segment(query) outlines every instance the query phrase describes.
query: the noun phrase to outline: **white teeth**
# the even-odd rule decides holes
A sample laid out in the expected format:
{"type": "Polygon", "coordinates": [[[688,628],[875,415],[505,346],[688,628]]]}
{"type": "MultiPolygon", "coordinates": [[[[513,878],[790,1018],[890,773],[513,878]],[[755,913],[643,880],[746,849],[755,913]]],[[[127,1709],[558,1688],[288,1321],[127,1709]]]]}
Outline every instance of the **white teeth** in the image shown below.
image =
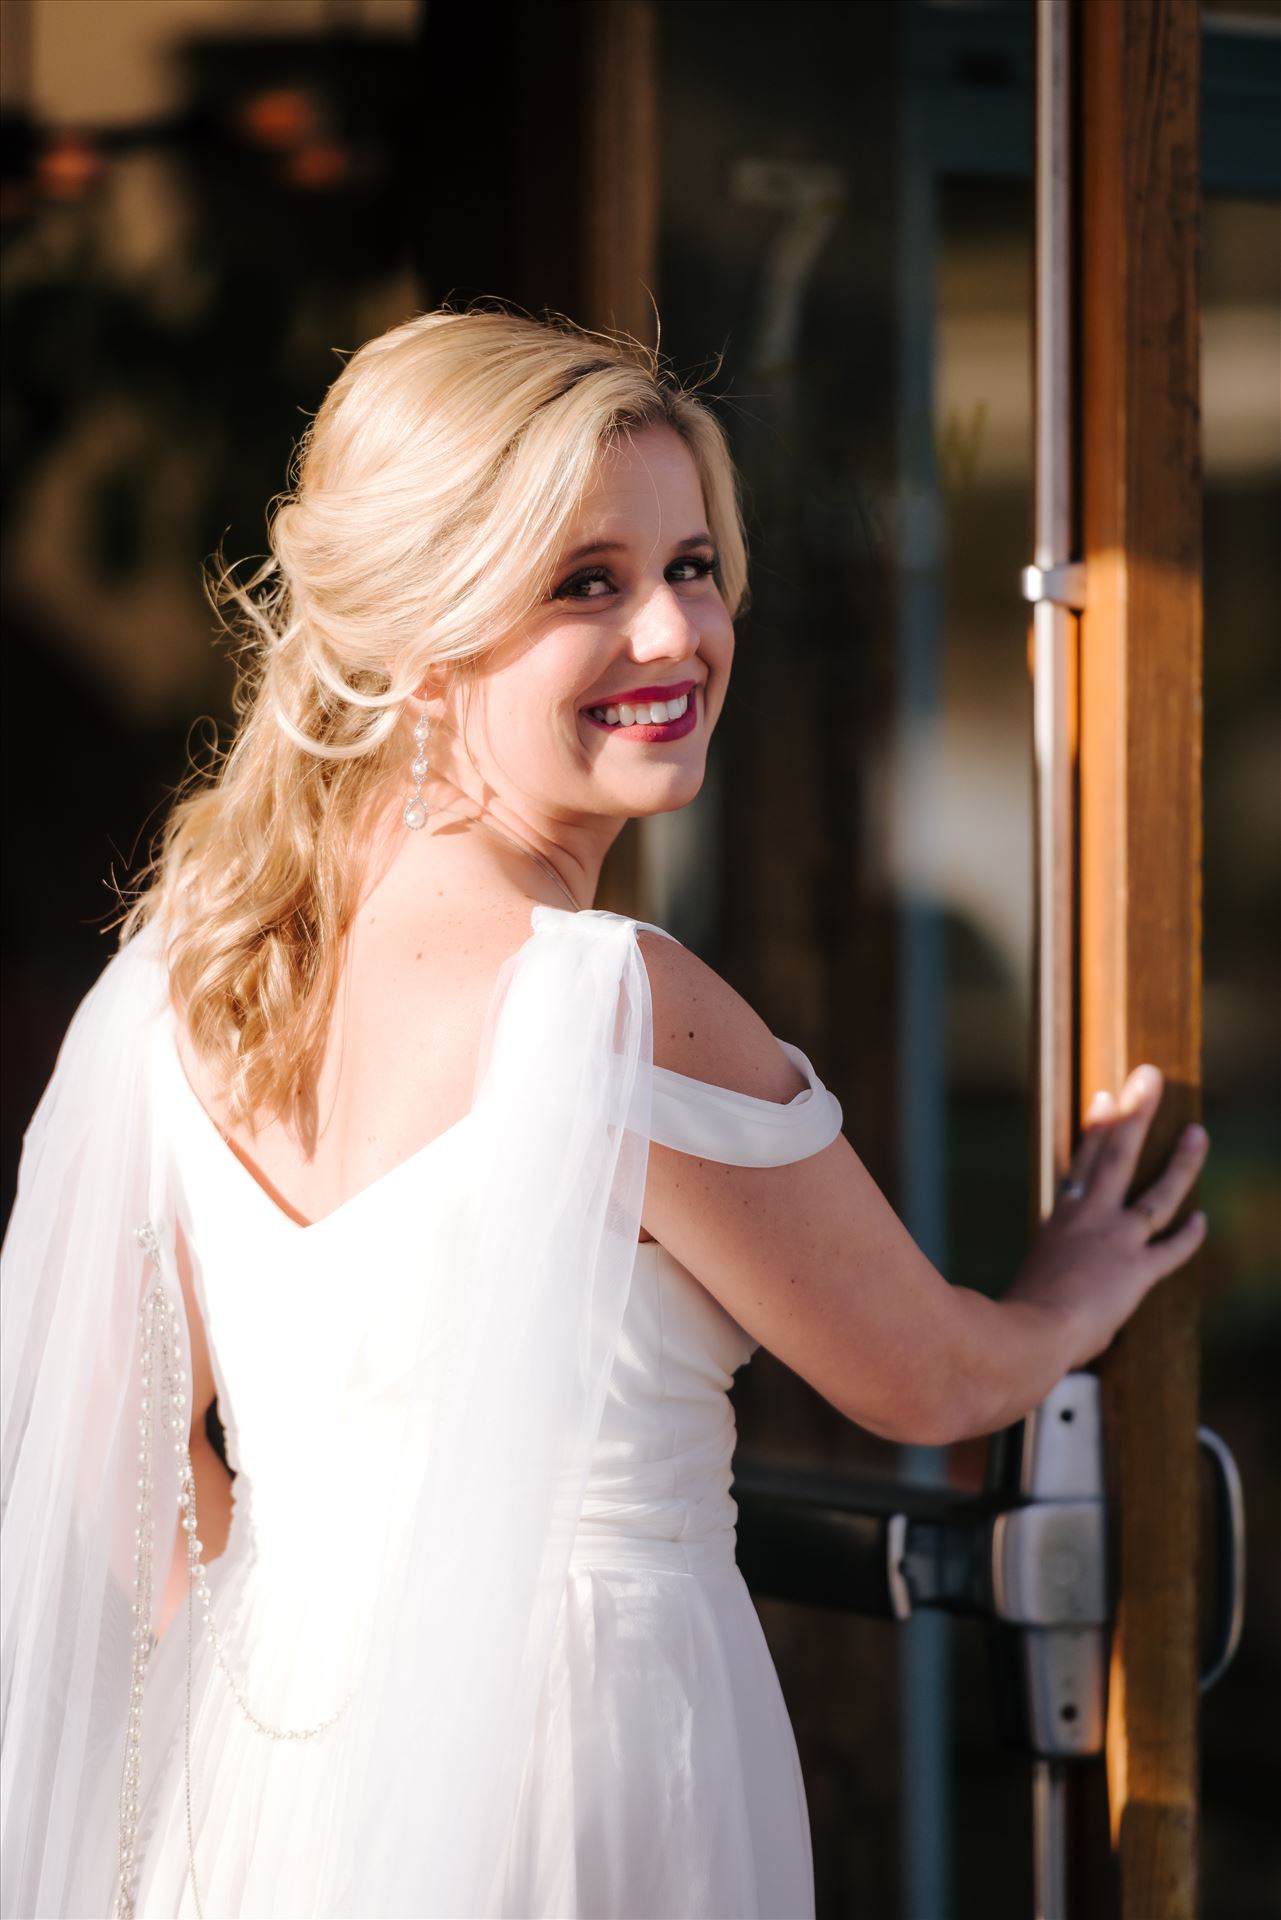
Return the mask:
{"type": "Polygon", "coordinates": [[[670,700],[632,704],[625,703],[588,709],[593,717],[609,725],[666,724],[681,717],[688,710],[690,693],[683,693],[670,700]]]}

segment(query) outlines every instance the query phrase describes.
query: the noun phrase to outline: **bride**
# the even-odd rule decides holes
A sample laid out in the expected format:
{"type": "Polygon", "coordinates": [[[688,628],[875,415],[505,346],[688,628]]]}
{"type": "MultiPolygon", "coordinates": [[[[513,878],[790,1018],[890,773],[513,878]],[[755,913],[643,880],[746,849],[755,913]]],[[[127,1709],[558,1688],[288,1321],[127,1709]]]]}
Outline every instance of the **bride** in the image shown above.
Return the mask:
{"type": "Polygon", "coordinates": [[[780,1686],[734,1554],[732,1375],[763,1344],[852,1420],[896,1441],[941,1444],[1011,1423],[1108,1342],[1150,1287],[1199,1246],[1203,1216],[1173,1223],[1205,1157],[1204,1134],[1184,1140],[1149,1190],[1126,1201],[1162,1080],[1148,1067],[1093,1107],[1060,1202],[1000,1302],[948,1284],[918,1249],[841,1133],[841,1108],[807,1059],[665,929],[592,907],[604,855],[625,823],[693,801],[728,686],[747,567],[734,472],[715,416],[635,343],[496,311],[435,311],[371,341],[350,359],[303,437],[294,489],[274,508],[270,558],[248,582],[219,581],[248,644],[236,735],[214,778],[180,797],[115,954],[77,1012],[26,1138],[3,1273],[3,1914],[32,1915],[809,1916],[815,1900],[804,1787],[780,1686]],[[230,1472],[207,1437],[216,1398],[230,1472]]]}

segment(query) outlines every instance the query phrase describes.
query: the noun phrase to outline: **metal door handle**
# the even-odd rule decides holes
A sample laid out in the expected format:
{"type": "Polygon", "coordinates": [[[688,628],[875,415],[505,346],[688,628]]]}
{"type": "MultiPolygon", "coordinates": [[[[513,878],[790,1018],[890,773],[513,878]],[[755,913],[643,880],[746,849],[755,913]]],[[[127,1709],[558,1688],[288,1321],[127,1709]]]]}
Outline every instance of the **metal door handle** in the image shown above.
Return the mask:
{"type": "Polygon", "coordinates": [[[1235,1459],[1225,1442],[1211,1429],[1199,1427],[1198,1444],[1210,1463],[1215,1491],[1216,1527],[1213,1555],[1214,1605],[1214,1627],[1210,1657],[1198,1681],[1201,1693],[1208,1691],[1222,1676],[1234,1658],[1242,1634],[1244,1611],[1245,1548],[1245,1517],[1243,1487],[1235,1459]]]}

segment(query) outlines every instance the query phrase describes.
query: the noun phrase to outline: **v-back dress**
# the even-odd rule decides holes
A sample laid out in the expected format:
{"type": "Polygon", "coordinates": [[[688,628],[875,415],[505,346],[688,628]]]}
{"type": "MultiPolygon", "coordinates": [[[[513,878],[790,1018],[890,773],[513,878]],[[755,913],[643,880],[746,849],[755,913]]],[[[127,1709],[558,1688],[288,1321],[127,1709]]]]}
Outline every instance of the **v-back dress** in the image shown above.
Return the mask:
{"type": "MultiPolygon", "coordinates": [[[[514,1920],[692,1920],[693,1916],[803,1920],[815,1910],[806,1798],[792,1727],[757,1614],[735,1561],[732,1379],[757,1344],[661,1244],[640,1243],[528,1756],[495,1911],[514,1920]]],[[[349,1585],[374,1573],[399,1520],[394,1477],[381,1456],[380,1367],[413,1310],[409,1246],[419,1246],[465,1184],[470,1115],[312,1226],[292,1222],[229,1149],[185,1078],[170,1025],[156,1053],[154,1100],[168,1143],[234,1478],[230,1541],[207,1573],[216,1616],[235,1622],[249,1662],[236,1681],[253,1712],[278,1723],[314,1722],[340,1704],[314,1697],[350,1603],[349,1585]]],[[[194,1649],[190,1745],[197,1782],[191,1832],[204,1916],[310,1916],[314,1857],[342,1778],[334,1735],[304,1743],[267,1737],[251,1723],[203,1639],[194,1649]]],[[[809,1083],[789,1104],[774,1103],[654,1068],[650,1139],[682,1151],[738,1165],[779,1165],[819,1151],[840,1131],[841,1109],[799,1048],[779,1042],[809,1083]]],[[[194,1915],[182,1756],[186,1650],[181,1610],[158,1641],[147,1683],[158,1725],[143,1773],[137,1915],[148,1920],[194,1915]]],[[[466,1580],[466,1540],[453,1543],[457,1577],[466,1580]]]]}

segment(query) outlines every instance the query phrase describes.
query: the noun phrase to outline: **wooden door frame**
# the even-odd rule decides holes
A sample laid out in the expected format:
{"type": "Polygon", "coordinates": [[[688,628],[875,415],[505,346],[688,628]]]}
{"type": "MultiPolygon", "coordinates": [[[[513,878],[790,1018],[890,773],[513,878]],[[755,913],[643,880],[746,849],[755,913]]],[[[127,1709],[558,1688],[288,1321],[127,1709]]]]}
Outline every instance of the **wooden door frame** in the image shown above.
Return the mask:
{"type": "MultiPolygon", "coordinates": [[[[1086,589],[1079,644],[1079,1112],[1097,1087],[1117,1089],[1138,1062],[1153,1061],[1165,1076],[1165,1093],[1147,1141],[1133,1191],[1148,1185],[1201,1105],[1202,664],[1199,265],[1201,192],[1199,126],[1200,11],[1196,0],[1070,0],[1079,89],[1079,488],[1086,589]]],[[[1193,1920],[1197,1910],[1199,1312],[1202,1262],[1198,1255],[1155,1289],[1103,1362],[1113,1495],[1116,1611],[1106,1751],[1111,1827],[1123,1920],[1193,1920]]]]}

